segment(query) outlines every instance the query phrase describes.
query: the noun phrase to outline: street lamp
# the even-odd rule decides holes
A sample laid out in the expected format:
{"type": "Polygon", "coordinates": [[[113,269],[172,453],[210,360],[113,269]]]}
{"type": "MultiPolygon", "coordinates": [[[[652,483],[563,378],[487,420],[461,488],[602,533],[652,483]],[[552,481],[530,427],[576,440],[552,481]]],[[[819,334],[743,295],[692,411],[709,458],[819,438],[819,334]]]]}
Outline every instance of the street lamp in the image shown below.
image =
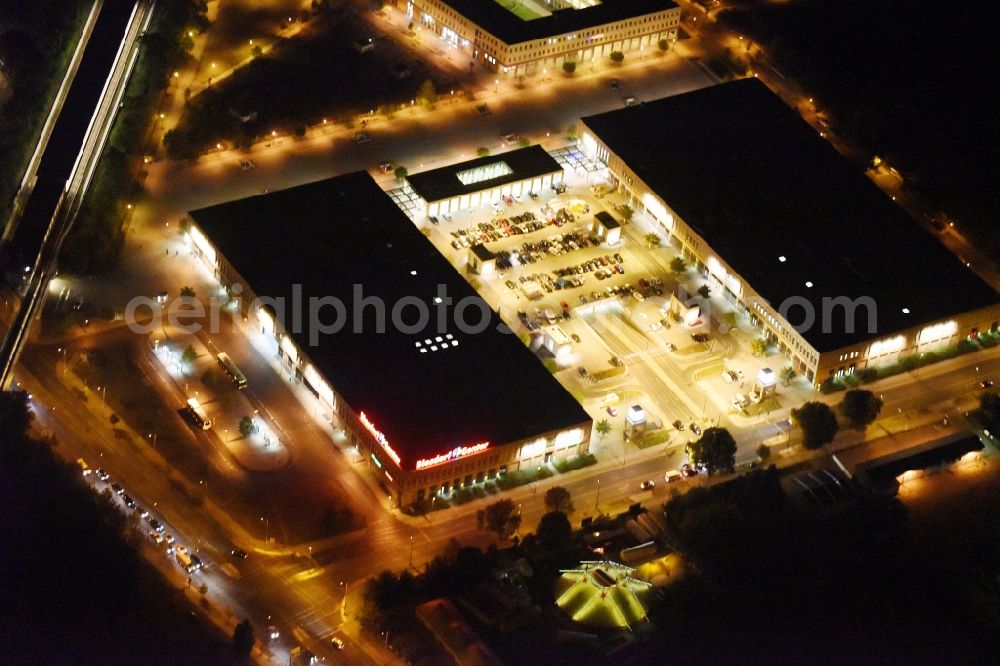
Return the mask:
{"type": "Polygon", "coordinates": [[[99,386],[97,391],[100,391],[102,396],[101,409],[101,416],[103,417],[105,409],[106,386],[99,386]]]}
{"type": "Polygon", "coordinates": [[[265,544],[269,543],[269,518],[262,517],[259,519],[265,523],[265,544]]]}
{"type": "Polygon", "coordinates": [[[152,443],[154,450],[155,451],[156,451],[156,447],[157,435],[154,431],[154,433],[148,434],[147,437],[152,439],[152,443]]]}
{"type": "Polygon", "coordinates": [[[409,560],[409,564],[410,568],[413,568],[413,556],[414,536],[409,536],[410,543],[409,560]]]}
{"type": "Polygon", "coordinates": [[[495,79],[495,94],[498,93],[498,86],[499,80],[497,79],[495,79]]]}
{"type": "Polygon", "coordinates": [[[599,502],[600,486],[600,480],[598,477],[597,482],[597,489],[595,501],[595,513],[598,509],[599,502]]]}

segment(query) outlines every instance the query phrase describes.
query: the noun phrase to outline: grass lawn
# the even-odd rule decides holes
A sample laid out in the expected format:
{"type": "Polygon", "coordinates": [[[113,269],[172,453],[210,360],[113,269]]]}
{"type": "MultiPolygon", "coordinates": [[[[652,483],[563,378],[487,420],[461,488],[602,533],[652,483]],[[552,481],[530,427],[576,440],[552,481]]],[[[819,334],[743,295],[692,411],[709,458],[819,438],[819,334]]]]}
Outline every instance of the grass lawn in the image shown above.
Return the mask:
{"type": "Polygon", "coordinates": [[[763,400],[759,403],[748,406],[746,410],[747,414],[752,417],[758,416],[781,408],[781,402],[775,397],[771,397],[763,400]]]}
{"type": "Polygon", "coordinates": [[[685,346],[683,347],[678,347],[674,353],[688,355],[702,352],[710,350],[707,343],[701,342],[685,346]]]}
{"type": "Polygon", "coordinates": [[[351,46],[356,37],[371,33],[370,25],[359,17],[345,13],[330,18],[308,36],[293,40],[235,72],[232,76],[193,98],[185,109],[179,130],[197,148],[203,149],[220,140],[237,142],[251,140],[275,130],[287,132],[298,126],[318,123],[325,117],[336,119],[389,105],[395,108],[414,99],[422,81],[431,80],[437,90],[445,92],[459,88],[450,77],[390,38],[378,39],[374,50],[361,54],[351,46]],[[242,115],[257,114],[255,120],[242,124],[233,112],[242,115]]]}
{"type": "Polygon", "coordinates": [[[721,361],[697,370],[693,374],[693,379],[696,381],[714,376],[721,375],[725,369],[724,363],[721,361]]]}
{"type": "Polygon", "coordinates": [[[645,433],[632,439],[629,443],[640,449],[644,449],[668,442],[671,436],[670,430],[662,429],[654,431],[645,433]]]}
{"type": "Polygon", "coordinates": [[[528,21],[541,17],[542,15],[534,11],[516,0],[497,0],[499,4],[519,18],[523,20],[528,21]]]}

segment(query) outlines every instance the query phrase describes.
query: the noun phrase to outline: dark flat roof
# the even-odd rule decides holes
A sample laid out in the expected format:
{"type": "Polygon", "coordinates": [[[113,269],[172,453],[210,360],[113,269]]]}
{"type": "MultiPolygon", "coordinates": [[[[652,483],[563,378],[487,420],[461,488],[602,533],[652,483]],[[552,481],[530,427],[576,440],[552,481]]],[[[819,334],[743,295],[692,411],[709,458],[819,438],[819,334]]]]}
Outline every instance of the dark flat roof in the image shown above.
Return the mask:
{"type": "Polygon", "coordinates": [[[602,0],[600,4],[582,9],[563,9],[549,15],[526,21],[521,19],[494,0],[442,0],[440,1],[486,30],[507,44],[513,44],[595,27],[601,25],[677,7],[675,3],[668,0],[602,0]]]}
{"type": "MultiPolygon", "coordinates": [[[[686,222],[775,309],[790,296],[808,299],[817,314],[817,323],[802,335],[820,352],[833,350],[999,302],[998,294],[918,224],[761,82],[750,78],[584,118],[583,122],[686,222]],[[846,333],[842,308],[837,308],[831,332],[821,332],[822,297],[872,297],[877,305],[877,333],[868,333],[866,308],[857,308],[855,333],[846,333]]],[[[802,322],[802,307],[790,308],[791,323],[802,322]]]]}
{"type": "Polygon", "coordinates": [[[498,154],[491,155],[407,176],[407,181],[416,193],[428,202],[439,201],[457,196],[479,192],[502,185],[561,171],[563,167],[538,144],[498,154]],[[503,161],[513,172],[504,176],[465,185],[458,178],[458,173],[503,161]]]}
{"type": "MultiPolygon", "coordinates": [[[[341,333],[319,336],[319,345],[309,346],[308,331],[291,336],[354,411],[366,413],[401,457],[404,468],[412,470],[416,460],[487,440],[495,446],[590,420],[587,414],[515,335],[498,332],[502,321],[365,172],[355,173],[194,211],[189,215],[259,296],[290,296],[294,285],[301,285],[304,313],[310,297],[334,296],[345,302],[348,320],[341,333]],[[446,330],[459,345],[421,354],[414,343],[439,336],[433,300],[440,284],[455,304],[467,297],[489,312],[489,326],[479,334],[461,332],[455,324],[454,305],[447,308],[446,330]],[[430,323],[411,335],[391,325],[391,306],[405,297],[415,297],[430,305],[430,323]],[[374,306],[363,309],[364,333],[355,333],[353,288],[360,284],[365,298],[380,297],[386,304],[386,333],[377,334],[374,306]]],[[[480,308],[468,307],[464,318],[473,325],[481,320],[480,308]]],[[[415,306],[404,308],[403,321],[413,324],[417,318],[415,306]]],[[[331,307],[320,315],[326,323],[337,318],[331,307]]],[[[288,305],[286,319],[294,318],[288,305]]]]}
{"type": "Polygon", "coordinates": [[[620,228],[620,223],[610,214],[605,211],[599,211],[594,217],[607,229],[620,228]]]}

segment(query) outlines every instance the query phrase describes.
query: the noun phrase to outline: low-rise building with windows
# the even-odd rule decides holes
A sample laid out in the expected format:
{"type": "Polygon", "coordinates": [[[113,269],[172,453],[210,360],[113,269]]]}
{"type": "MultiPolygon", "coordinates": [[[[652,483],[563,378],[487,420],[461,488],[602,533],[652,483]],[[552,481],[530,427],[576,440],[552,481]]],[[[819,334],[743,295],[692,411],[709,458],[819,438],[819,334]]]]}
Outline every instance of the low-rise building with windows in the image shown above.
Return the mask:
{"type": "Polygon", "coordinates": [[[189,238],[193,250],[235,300],[246,330],[257,346],[280,360],[288,376],[314,394],[315,410],[345,435],[398,506],[427,500],[513,472],[587,452],[591,435],[591,419],[577,402],[365,172],[360,172],[193,211],[189,215],[189,238]]]}
{"type": "Polygon", "coordinates": [[[793,110],[755,78],[723,84],[581,119],[580,144],[584,153],[606,164],[631,205],[652,220],[697,272],[691,292],[703,283],[711,288],[711,296],[746,317],[794,368],[816,384],[870,367],[882,367],[962,343],[967,346],[984,333],[996,334],[1000,325],[1000,300],[996,292],[842,156],[793,110]]]}
{"type": "Polygon", "coordinates": [[[613,51],[627,55],[649,49],[670,48],[677,38],[681,15],[681,8],[669,0],[521,0],[510,9],[498,0],[398,0],[415,25],[434,32],[451,46],[504,77],[526,76],[561,69],[564,62],[584,64],[608,59],[613,51]]]}
{"type": "Polygon", "coordinates": [[[526,196],[530,193],[542,194],[562,183],[564,171],[561,165],[538,144],[498,154],[480,157],[470,160],[409,175],[405,179],[417,196],[416,211],[431,217],[451,214],[485,205],[500,204],[505,197],[526,196]]]}

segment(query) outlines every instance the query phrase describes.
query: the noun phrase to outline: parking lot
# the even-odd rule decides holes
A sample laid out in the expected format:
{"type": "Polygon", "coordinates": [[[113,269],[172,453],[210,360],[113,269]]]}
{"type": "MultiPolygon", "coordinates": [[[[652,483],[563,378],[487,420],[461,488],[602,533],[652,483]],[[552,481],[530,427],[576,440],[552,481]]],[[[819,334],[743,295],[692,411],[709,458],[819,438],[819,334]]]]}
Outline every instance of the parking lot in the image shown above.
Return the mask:
{"type": "MultiPolygon", "coordinates": [[[[670,297],[682,283],[690,294],[706,283],[704,278],[691,270],[675,275],[668,266],[678,250],[664,243],[650,246],[646,235],[656,228],[637,211],[630,225],[623,218],[624,197],[584,168],[566,172],[564,191],[547,190],[420,222],[428,231],[430,239],[461,273],[476,278],[480,293],[516,331],[531,333],[531,345],[549,364],[565,387],[580,397],[596,419],[609,418],[607,396],[617,391],[641,397],[647,409],[680,435],[669,441],[686,442],[708,425],[748,425],[750,420],[776,407],[775,403],[764,404],[754,392],[755,379],[763,367],[780,373],[785,359],[753,357],[748,346],[756,332],[730,304],[710,296],[711,317],[684,320],[670,311],[670,297]],[[468,272],[469,248],[481,242],[496,256],[496,272],[478,277],[468,272]],[[592,231],[594,216],[603,211],[623,223],[621,240],[612,245],[600,241],[592,231]],[[553,336],[565,338],[555,354],[553,336]]],[[[624,427],[624,418],[617,414],[611,421],[624,427]]]]}

